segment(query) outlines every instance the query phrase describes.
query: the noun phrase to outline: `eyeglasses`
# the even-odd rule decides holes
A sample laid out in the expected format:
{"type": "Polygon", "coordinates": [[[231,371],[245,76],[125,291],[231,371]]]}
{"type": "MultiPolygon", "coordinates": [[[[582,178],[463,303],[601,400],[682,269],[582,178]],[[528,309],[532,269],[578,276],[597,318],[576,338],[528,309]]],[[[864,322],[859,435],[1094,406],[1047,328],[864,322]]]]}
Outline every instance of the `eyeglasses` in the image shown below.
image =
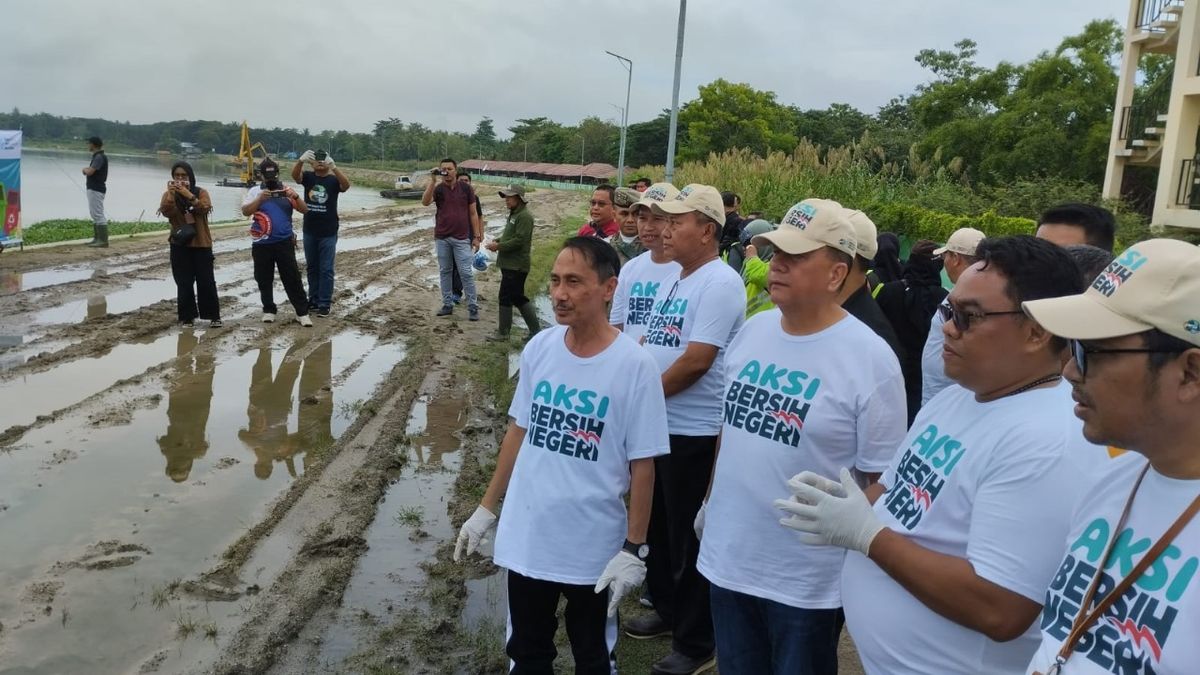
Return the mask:
{"type": "Polygon", "coordinates": [[[1081,376],[1087,375],[1088,356],[1092,354],[1102,354],[1159,353],[1180,354],[1183,350],[1166,350],[1123,348],[1110,349],[1087,346],[1078,340],[1069,340],[1072,357],[1081,376]]]}
{"type": "Polygon", "coordinates": [[[990,316],[1013,315],[1024,315],[1024,312],[1019,310],[986,312],[982,311],[968,311],[956,310],[950,303],[945,303],[938,306],[938,310],[943,320],[947,322],[952,322],[959,333],[964,333],[974,324],[984,320],[990,316]]]}

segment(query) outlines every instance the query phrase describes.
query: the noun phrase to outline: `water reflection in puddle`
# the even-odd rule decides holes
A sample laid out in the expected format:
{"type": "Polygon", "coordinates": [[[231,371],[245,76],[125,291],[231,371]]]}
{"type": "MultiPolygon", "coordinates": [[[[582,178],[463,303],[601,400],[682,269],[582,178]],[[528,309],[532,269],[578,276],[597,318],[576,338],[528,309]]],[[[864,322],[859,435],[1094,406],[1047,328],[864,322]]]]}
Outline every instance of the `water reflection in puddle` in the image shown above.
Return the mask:
{"type": "Polygon", "coordinates": [[[196,348],[200,339],[188,332],[170,336],[153,348],[178,357],[165,389],[150,383],[110,395],[47,426],[31,431],[12,452],[0,454],[0,541],[4,541],[4,565],[0,567],[0,621],[4,626],[4,666],[20,672],[131,672],[160,645],[172,645],[172,655],[189,659],[212,645],[199,638],[174,642],[177,617],[220,620],[236,611],[235,603],[206,603],[183,597],[156,611],[151,592],[175,578],[189,578],[211,566],[217,554],[263,514],[271,499],[303,472],[306,452],[334,441],[353,422],[352,403],[369,399],[377,384],[404,355],[403,345],[377,343],[374,337],[349,330],[324,340],[279,341],[234,357],[204,355],[196,348]],[[72,567],[100,540],[141,548],[111,569],[96,570],[72,567]],[[33,607],[26,590],[41,581],[66,584],[57,597],[33,607]],[[71,630],[71,640],[62,640],[64,624],[71,630]],[[114,622],[114,608],[122,608],[120,622],[114,622]],[[53,607],[48,618],[42,605],[53,607]]]}

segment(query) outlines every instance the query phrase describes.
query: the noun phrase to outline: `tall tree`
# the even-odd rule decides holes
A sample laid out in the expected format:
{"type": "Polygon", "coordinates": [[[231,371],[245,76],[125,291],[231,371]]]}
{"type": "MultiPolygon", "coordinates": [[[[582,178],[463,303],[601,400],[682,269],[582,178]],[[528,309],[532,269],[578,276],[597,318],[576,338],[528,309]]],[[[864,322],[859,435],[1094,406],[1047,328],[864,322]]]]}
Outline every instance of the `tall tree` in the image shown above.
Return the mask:
{"type": "Polygon", "coordinates": [[[721,152],[734,148],[745,148],[762,155],[774,150],[792,151],[798,143],[793,116],[787,108],[778,103],[774,92],[757,90],[746,84],[719,79],[699,88],[699,98],[680,111],[680,117],[688,126],[688,135],[679,155],[685,159],[700,159],[712,152],[721,152]]]}

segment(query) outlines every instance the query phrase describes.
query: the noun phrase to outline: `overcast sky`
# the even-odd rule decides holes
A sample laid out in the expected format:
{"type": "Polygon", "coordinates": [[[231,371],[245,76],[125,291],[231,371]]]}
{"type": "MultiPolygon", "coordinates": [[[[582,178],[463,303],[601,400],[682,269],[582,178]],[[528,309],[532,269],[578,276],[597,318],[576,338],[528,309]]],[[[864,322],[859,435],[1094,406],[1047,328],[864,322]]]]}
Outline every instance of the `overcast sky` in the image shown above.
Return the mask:
{"type": "MultiPolygon", "coordinates": [[[[396,117],[438,128],[472,131],[482,115],[493,117],[501,137],[516,118],[544,116],[569,124],[591,114],[616,121],[625,96],[626,73],[606,49],[634,60],[630,122],[645,121],[670,105],[678,0],[587,2],[578,0],[290,1],[26,0],[6,4],[0,59],[6,70],[0,90],[0,108],[143,122],[179,119],[248,120],[252,126],[369,131],[377,119],[396,117]]],[[[978,41],[980,64],[1028,60],[1096,18],[1126,19],[1129,0],[856,0],[690,0],[688,8],[680,101],[695,98],[698,86],[720,77],[775,91],[781,102],[809,108],[844,102],[869,112],[928,78],[912,59],[921,48],[947,48],[964,36],[978,41]]]]}

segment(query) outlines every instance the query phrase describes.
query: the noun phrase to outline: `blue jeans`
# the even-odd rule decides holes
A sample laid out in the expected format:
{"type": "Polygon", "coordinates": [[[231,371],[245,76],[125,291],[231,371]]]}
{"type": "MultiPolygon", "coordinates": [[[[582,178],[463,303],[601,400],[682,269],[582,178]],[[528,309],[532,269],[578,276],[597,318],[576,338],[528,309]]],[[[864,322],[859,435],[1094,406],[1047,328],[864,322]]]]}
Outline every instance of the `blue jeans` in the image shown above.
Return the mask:
{"type": "Polygon", "coordinates": [[[452,307],[453,261],[457,266],[469,308],[477,309],[478,307],[472,260],[474,253],[468,239],[447,238],[435,239],[440,274],[439,279],[443,305],[452,307]]]}
{"type": "Polygon", "coordinates": [[[843,622],[841,609],[805,609],[792,607],[773,601],[725,589],[711,583],[711,604],[719,672],[723,675],[836,675],[838,671],[838,643],[843,622]]]}
{"type": "Polygon", "coordinates": [[[332,302],[337,234],[321,237],[305,233],[303,241],[306,263],[309,292],[309,304],[318,308],[329,308],[332,302]]]}

